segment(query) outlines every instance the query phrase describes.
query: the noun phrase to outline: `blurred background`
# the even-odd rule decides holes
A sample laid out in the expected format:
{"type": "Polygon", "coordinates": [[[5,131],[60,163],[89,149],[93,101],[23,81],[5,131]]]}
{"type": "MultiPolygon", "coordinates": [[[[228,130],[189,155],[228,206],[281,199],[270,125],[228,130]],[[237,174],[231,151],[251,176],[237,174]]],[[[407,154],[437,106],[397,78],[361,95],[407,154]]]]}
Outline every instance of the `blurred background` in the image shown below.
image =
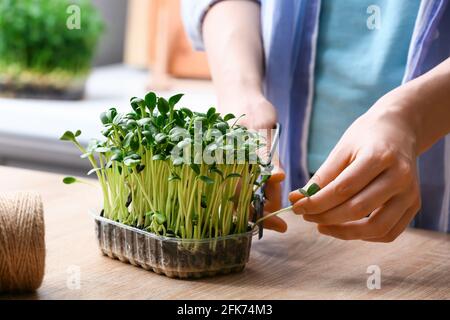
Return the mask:
{"type": "Polygon", "coordinates": [[[129,108],[129,99],[134,96],[143,97],[147,91],[152,90],[163,96],[169,96],[174,93],[186,93],[180,104],[201,111],[216,104],[205,54],[193,51],[184,31],[180,15],[180,0],[0,0],[0,165],[21,167],[70,174],[83,175],[88,169],[88,164],[78,157],[78,152],[72,145],[57,140],[65,130],[82,129],[81,142],[87,144],[89,138],[100,138],[100,127],[99,114],[112,106],[121,110],[129,108]]]}

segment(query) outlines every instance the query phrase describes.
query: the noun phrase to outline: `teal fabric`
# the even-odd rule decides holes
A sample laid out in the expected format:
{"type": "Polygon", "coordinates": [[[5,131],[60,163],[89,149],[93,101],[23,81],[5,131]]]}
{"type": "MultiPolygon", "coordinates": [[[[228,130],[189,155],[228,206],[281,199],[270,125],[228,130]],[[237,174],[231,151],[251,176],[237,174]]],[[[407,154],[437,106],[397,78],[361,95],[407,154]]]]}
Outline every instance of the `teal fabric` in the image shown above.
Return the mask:
{"type": "Polygon", "coordinates": [[[317,47],[315,71],[315,88],[308,142],[308,168],[310,172],[315,172],[325,160],[329,153],[352,122],[366,111],[383,95],[401,84],[405,69],[409,46],[420,4],[420,0],[322,0],[317,47]],[[380,22],[377,29],[376,21],[380,22]]]}

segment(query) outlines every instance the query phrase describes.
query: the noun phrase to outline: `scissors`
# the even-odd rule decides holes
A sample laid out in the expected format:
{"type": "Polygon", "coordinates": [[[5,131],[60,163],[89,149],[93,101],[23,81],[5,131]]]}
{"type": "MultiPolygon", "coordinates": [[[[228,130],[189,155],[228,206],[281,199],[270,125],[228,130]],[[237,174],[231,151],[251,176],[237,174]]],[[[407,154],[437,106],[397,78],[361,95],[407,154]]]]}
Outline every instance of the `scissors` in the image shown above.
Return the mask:
{"type": "MultiPolygon", "coordinates": [[[[263,217],[265,200],[266,202],[265,191],[266,183],[264,182],[259,190],[255,193],[253,203],[255,213],[252,218],[252,222],[255,223],[258,219],[263,217]]],[[[272,162],[273,157],[275,153],[276,148],[278,147],[279,139],[281,131],[281,124],[277,123],[275,127],[275,134],[273,138],[272,137],[272,142],[269,155],[268,156],[266,164],[272,170],[273,167],[272,162]]],[[[263,236],[263,222],[258,223],[258,239],[261,239],[263,236]]]]}

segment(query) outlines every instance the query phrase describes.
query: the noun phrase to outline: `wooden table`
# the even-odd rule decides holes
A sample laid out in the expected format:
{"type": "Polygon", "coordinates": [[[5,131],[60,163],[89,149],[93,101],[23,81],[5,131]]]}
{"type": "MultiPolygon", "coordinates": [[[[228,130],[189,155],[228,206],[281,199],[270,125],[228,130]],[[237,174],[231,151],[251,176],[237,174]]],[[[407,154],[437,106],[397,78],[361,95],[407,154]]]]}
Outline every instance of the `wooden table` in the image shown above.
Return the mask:
{"type": "Polygon", "coordinates": [[[285,235],[267,231],[262,241],[254,240],[250,261],[242,273],[198,280],[180,280],[172,279],[102,256],[97,247],[92,218],[88,213],[89,208],[98,207],[101,198],[98,189],[85,185],[62,185],[60,175],[0,167],[0,191],[35,190],[41,192],[45,207],[47,256],[46,261],[46,273],[42,287],[35,294],[0,296],[4,298],[65,299],[262,299],[450,299],[450,236],[422,230],[409,230],[391,244],[378,244],[355,241],[346,242],[319,235],[314,226],[291,214],[284,214],[289,224],[289,230],[285,235]],[[372,265],[378,265],[381,271],[381,289],[368,290],[367,285],[367,268],[372,265]],[[76,271],[80,271],[80,288],[73,282],[76,271]]]}

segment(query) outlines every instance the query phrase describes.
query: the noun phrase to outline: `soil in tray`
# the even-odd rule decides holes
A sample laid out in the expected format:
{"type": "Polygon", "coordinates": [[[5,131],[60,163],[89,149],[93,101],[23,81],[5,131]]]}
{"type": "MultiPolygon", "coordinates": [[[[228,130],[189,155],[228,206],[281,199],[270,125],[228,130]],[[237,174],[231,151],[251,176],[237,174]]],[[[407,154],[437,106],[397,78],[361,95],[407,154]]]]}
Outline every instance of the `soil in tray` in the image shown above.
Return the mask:
{"type": "Polygon", "coordinates": [[[247,262],[249,250],[249,239],[244,237],[237,239],[230,239],[208,243],[188,243],[162,242],[163,260],[163,264],[166,269],[171,270],[180,270],[192,272],[198,271],[219,270],[233,266],[238,266],[243,265],[247,262]]]}
{"type": "Polygon", "coordinates": [[[102,252],[110,257],[142,267],[170,277],[189,278],[195,278],[224,273],[237,272],[243,269],[249,257],[251,242],[251,236],[245,235],[223,239],[199,242],[166,240],[149,236],[113,224],[97,221],[97,235],[102,252]]]}

